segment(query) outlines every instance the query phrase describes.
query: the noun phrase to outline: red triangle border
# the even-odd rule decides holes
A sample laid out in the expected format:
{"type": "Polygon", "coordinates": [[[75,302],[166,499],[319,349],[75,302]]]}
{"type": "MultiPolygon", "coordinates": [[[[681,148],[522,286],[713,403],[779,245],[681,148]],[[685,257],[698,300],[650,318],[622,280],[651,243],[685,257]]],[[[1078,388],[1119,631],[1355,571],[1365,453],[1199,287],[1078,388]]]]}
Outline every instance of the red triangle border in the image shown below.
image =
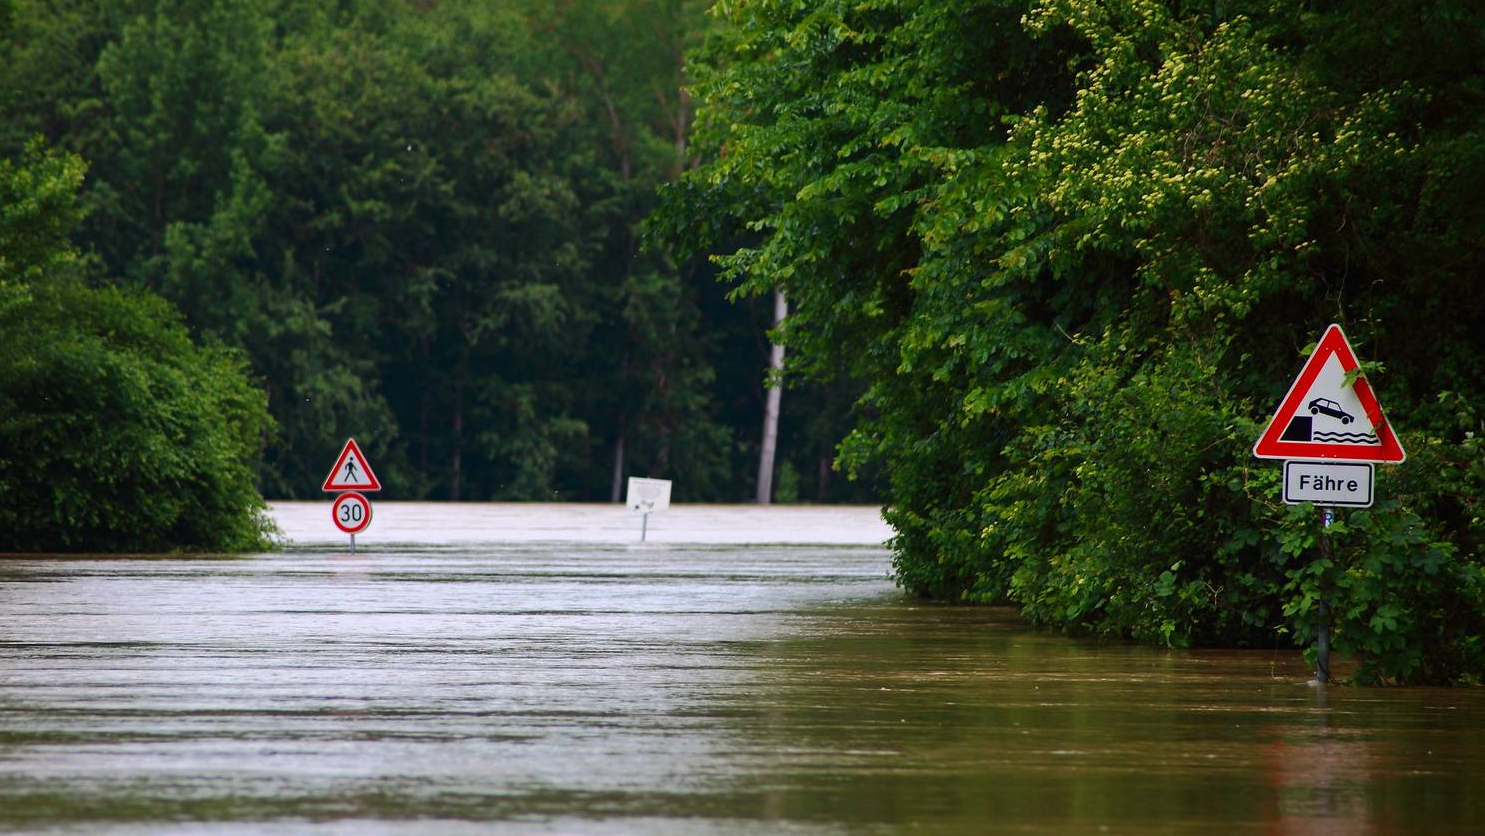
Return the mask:
{"type": "Polygon", "coordinates": [[[368,459],[362,451],[354,438],[349,438],[343,448],[335,464],[328,474],[322,487],[322,491],[331,492],[366,491],[379,491],[382,486],[370,467],[368,459]],[[365,472],[366,479],[359,484],[331,486],[334,478],[353,451],[361,463],[365,472]]]}
{"type": "Polygon", "coordinates": [[[1353,461],[1399,463],[1405,460],[1406,454],[1365,377],[1357,377],[1353,386],[1356,395],[1375,430],[1381,445],[1350,445],[1281,440],[1284,430],[1300,410],[1304,396],[1331,355],[1337,355],[1344,372],[1349,373],[1358,367],[1359,361],[1339,325],[1331,323],[1291,386],[1253,448],[1253,456],[1260,458],[1353,461]]]}

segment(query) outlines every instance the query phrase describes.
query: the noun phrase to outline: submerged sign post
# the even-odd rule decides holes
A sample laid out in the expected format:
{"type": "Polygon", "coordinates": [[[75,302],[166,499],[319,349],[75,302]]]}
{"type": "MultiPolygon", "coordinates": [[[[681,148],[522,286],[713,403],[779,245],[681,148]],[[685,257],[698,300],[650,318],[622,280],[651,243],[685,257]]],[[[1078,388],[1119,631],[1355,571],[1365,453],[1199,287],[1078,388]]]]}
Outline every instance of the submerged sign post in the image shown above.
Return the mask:
{"type": "Polygon", "coordinates": [[[627,484],[626,503],[631,511],[643,513],[642,532],[641,542],[646,540],[648,517],[650,513],[665,510],[669,508],[672,482],[670,480],[630,477],[627,484]]]}
{"type": "Polygon", "coordinates": [[[370,501],[361,492],[372,492],[381,490],[381,485],[354,438],[350,438],[346,442],[335,464],[322,486],[323,491],[340,493],[332,505],[332,520],[339,529],[350,536],[351,552],[355,554],[355,535],[369,526],[372,514],[370,501]]]}
{"type": "MultiPolygon", "coordinates": [[[[1254,457],[1284,460],[1283,501],[1289,504],[1312,503],[1322,509],[1321,553],[1327,560],[1332,555],[1327,531],[1334,519],[1335,507],[1370,507],[1374,501],[1375,462],[1398,464],[1407,457],[1366,378],[1359,373],[1359,361],[1339,325],[1329,325],[1253,447],[1254,457]]],[[[1320,621],[1317,644],[1316,680],[1323,683],[1329,680],[1328,606],[1322,597],[1318,605],[1320,621]]]]}

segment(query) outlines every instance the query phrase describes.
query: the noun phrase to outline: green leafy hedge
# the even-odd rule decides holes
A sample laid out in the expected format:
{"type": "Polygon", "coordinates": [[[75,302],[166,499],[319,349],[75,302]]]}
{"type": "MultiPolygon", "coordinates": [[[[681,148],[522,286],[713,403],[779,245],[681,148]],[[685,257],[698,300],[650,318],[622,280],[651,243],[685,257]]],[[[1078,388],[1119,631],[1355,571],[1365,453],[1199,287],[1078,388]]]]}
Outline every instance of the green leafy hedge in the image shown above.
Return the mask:
{"type": "Polygon", "coordinates": [[[699,56],[700,136],[716,156],[670,191],[654,233],[717,255],[743,294],[785,289],[795,311],[781,333],[804,371],[854,373],[872,384],[860,407],[868,419],[841,449],[845,467],[879,462],[890,477],[898,581],[910,591],[952,600],[1017,603],[1032,620],[1073,630],[1176,644],[1309,645],[1325,599],[1337,650],[1357,658],[1362,681],[1474,681],[1485,672],[1485,588],[1480,581],[1485,411],[1465,396],[1485,374],[1485,296],[1477,288],[1485,241],[1485,86],[1482,10],[1465,2],[1379,3],[1362,15],[1279,2],[1156,3],[1143,0],[743,1],[723,5],[732,32],[699,56]],[[1313,342],[1330,321],[1345,325],[1411,458],[1379,474],[1377,507],[1341,515],[1332,561],[1318,557],[1319,513],[1279,503],[1279,466],[1251,458],[1251,444],[1313,342]]]}
{"type": "Polygon", "coordinates": [[[87,286],[65,236],[77,216],[73,200],[84,169],[75,157],[45,153],[34,143],[21,163],[0,163],[0,374],[0,551],[233,551],[266,547],[272,530],[252,477],[270,426],[264,393],[252,383],[239,353],[193,343],[174,310],[160,298],[145,293],[87,286]]]}

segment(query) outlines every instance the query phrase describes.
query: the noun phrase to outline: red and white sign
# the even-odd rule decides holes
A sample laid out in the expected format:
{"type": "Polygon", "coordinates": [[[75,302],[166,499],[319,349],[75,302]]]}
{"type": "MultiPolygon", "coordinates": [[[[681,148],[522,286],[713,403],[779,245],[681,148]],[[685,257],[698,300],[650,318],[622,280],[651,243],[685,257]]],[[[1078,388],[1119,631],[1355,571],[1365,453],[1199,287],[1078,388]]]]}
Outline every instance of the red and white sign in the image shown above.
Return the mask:
{"type": "Polygon", "coordinates": [[[370,501],[364,496],[353,491],[338,496],[332,505],[332,517],[335,524],[342,532],[352,535],[359,533],[368,527],[371,521],[372,511],[370,501]]]}
{"type": "Polygon", "coordinates": [[[1253,454],[1260,458],[1325,460],[1400,463],[1406,455],[1365,377],[1357,376],[1351,385],[1345,385],[1346,375],[1358,367],[1358,361],[1340,326],[1331,323],[1253,448],[1253,454]]]}
{"type": "Polygon", "coordinates": [[[352,438],[347,440],[334,467],[323,484],[322,490],[327,492],[346,491],[380,491],[381,485],[355,440],[352,438]]]}

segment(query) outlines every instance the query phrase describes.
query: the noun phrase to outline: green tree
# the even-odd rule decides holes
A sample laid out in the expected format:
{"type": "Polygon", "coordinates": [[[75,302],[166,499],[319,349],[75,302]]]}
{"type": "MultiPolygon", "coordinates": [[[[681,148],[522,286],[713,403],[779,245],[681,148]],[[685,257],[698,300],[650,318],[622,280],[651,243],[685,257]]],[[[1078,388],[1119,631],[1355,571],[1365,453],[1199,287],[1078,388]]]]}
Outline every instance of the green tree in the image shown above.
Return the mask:
{"type": "Polygon", "coordinates": [[[271,425],[260,392],[248,377],[242,356],[225,348],[194,346],[169,305],[149,294],[88,287],[81,276],[82,262],[66,238],[81,217],[74,198],[85,169],[78,157],[47,152],[35,141],[18,161],[0,161],[0,524],[5,532],[0,551],[232,551],[266,547],[271,528],[252,480],[262,437],[271,425]]]}
{"type": "MultiPolygon", "coordinates": [[[[529,0],[352,0],[330,4],[300,0],[70,0],[64,4],[14,0],[14,26],[0,32],[0,154],[17,152],[34,132],[89,161],[82,202],[90,210],[74,237],[121,283],[160,294],[181,310],[191,332],[243,349],[264,386],[276,422],[258,478],[263,492],[274,497],[315,497],[326,464],[348,434],[362,440],[394,498],[607,498],[626,471],[677,478],[686,500],[742,499],[750,492],[764,362],[754,357],[767,322],[754,303],[724,304],[709,265],[639,248],[638,226],[655,204],[654,186],[693,164],[684,52],[710,29],[697,0],[617,0],[593,4],[534,3],[529,0]]],[[[783,432],[809,482],[826,435],[838,434],[840,405],[812,411],[805,397],[786,401],[783,432]]]]}
{"type": "Polygon", "coordinates": [[[619,501],[626,473],[677,479],[692,498],[719,498],[729,491],[729,429],[717,421],[716,377],[706,356],[713,342],[702,319],[696,273],[679,270],[665,252],[642,250],[638,227],[655,206],[655,185],[677,175],[692,162],[688,147],[692,109],[684,73],[684,51],[700,37],[704,20],[696,0],[610,0],[598,3],[526,3],[525,10],[531,29],[549,48],[547,70],[579,108],[600,168],[589,190],[592,220],[603,231],[593,269],[598,313],[593,349],[584,367],[593,369],[594,396],[585,407],[595,423],[594,450],[603,443],[605,455],[592,457],[596,464],[585,480],[591,484],[606,476],[608,500],[619,501]]]}
{"type": "Polygon", "coordinates": [[[672,190],[656,223],[669,239],[720,248],[722,265],[745,293],[784,288],[795,310],[783,335],[806,372],[850,371],[868,381],[861,426],[842,449],[846,464],[881,463],[890,479],[898,579],[907,589],[950,599],[1016,602],[1035,621],[1173,644],[1310,642],[1320,594],[1332,599],[1338,645],[1364,659],[1362,677],[1420,682],[1477,677],[1485,667],[1478,636],[1485,614],[1479,570],[1479,414],[1453,394],[1480,373],[1482,302],[1469,291],[1481,238],[1480,166],[1480,14],[1465,3],[1384,4],[1365,17],[1263,2],[1224,5],[1062,0],[1035,3],[886,1],[866,4],[725,3],[733,31],[702,56],[700,138],[715,157],[672,190]],[[1334,563],[1315,559],[1316,515],[1276,505],[1276,473],[1248,456],[1258,423],[1292,375],[1297,354],[1333,318],[1344,322],[1366,354],[1387,361],[1373,381],[1418,457],[1383,478],[1388,506],[1348,519],[1334,563]],[[1393,52],[1397,31],[1417,40],[1393,52]]]}
{"type": "Polygon", "coordinates": [[[261,239],[264,246],[290,246],[276,259],[261,253],[249,263],[282,265],[279,269],[333,321],[335,340],[366,369],[357,376],[387,404],[391,475],[412,494],[454,499],[549,498],[586,428],[574,408],[575,392],[560,375],[585,348],[591,321],[589,266],[594,248],[579,190],[587,172],[570,103],[515,76],[529,47],[520,19],[508,8],[450,4],[426,15],[409,13],[385,24],[342,26],[288,43],[280,61],[282,98],[271,109],[291,139],[270,175],[272,192],[282,196],[261,239]]]}

